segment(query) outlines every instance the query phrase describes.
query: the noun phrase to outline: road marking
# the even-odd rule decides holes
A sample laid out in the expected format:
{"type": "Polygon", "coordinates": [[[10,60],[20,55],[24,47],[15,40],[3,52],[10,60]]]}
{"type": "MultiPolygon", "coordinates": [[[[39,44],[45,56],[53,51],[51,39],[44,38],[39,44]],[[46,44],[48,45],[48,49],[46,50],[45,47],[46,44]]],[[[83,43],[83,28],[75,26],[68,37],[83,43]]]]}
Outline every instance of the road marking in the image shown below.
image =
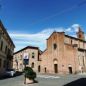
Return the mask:
{"type": "Polygon", "coordinates": [[[55,76],[45,75],[39,75],[36,77],[43,78],[48,78],[52,79],[61,78],[59,76],[55,76]]]}

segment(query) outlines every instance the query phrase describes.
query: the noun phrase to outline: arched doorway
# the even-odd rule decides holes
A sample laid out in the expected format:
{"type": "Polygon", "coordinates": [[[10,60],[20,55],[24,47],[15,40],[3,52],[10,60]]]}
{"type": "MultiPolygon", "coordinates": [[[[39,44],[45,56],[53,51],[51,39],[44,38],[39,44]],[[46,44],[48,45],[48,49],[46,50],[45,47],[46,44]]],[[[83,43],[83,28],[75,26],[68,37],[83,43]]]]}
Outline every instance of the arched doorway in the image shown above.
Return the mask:
{"type": "Polygon", "coordinates": [[[54,61],[54,73],[58,73],[58,68],[57,59],[52,60],[54,61]]]}
{"type": "Polygon", "coordinates": [[[70,65],[68,65],[69,74],[72,74],[72,66],[70,65]]]}
{"type": "Polygon", "coordinates": [[[46,66],[44,69],[46,74],[47,70],[46,72],[46,66]]]}
{"type": "Polygon", "coordinates": [[[57,73],[58,73],[58,64],[54,64],[54,72],[57,73]]]}

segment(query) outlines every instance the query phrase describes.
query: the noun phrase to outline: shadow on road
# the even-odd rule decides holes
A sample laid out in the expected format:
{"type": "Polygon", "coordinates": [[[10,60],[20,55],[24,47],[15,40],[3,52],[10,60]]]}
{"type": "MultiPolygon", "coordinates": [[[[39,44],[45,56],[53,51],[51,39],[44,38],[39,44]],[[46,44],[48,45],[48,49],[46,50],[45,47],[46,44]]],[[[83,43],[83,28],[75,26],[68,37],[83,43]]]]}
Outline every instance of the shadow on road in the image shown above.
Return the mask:
{"type": "Polygon", "coordinates": [[[64,85],[65,86],[86,86],[86,78],[81,78],[77,80],[76,80],[64,85]]]}
{"type": "Polygon", "coordinates": [[[5,75],[1,76],[0,75],[0,80],[8,79],[9,78],[13,78],[19,76],[23,74],[22,72],[16,72],[16,73],[13,77],[5,75]]]}

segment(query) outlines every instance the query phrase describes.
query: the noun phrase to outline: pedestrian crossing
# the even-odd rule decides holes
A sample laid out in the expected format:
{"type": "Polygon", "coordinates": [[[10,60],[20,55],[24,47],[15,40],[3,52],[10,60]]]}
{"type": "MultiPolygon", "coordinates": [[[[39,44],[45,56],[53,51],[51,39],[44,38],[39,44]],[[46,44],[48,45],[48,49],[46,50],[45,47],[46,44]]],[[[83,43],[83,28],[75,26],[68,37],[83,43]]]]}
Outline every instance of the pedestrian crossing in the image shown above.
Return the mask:
{"type": "Polygon", "coordinates": [[[55,76],[51,75],[53,76],[49,75],[39,75],[36,77],[41,78],[45,78],[56,79],[61,78],[59,76],[55,76]]]}

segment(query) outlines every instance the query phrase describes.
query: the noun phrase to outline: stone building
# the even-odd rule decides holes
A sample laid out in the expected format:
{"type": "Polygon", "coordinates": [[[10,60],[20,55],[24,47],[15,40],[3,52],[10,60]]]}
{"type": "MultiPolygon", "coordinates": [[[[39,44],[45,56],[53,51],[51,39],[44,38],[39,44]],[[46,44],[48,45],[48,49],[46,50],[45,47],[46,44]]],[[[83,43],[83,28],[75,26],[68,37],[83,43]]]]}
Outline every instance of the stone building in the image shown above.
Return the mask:
{"type": "Polygon", "coordinates": [[[9,35],[6,30],[1,21],[0,22],[0,75],[4,74],[5,70],[11,68],[12,68],[12,60],[15,46],[9,35]]]}
{"type": "Polygon", "coordinates": [[[82,32],[79,26],[79,31],[75,34],[77,34],[77,37],[73,37],[65,34],[65,32],[53,32],[49,38],[47,40],[47,47],[45,51],[40,55],[41,60],[42,60],[40,64],[40,72],[43,73],[50,73],[55,74],[53,73],[67,74],[82,72],[86,72],[86,43],[84,34],[83,30],[82,32]]]}
{"type": "Polygon", "coordinates": [[[13,60],[13,68],[17,71],[18,71],[22,72],[24,68],[25,64],[24,66],[24,60],[25,56],[24,55],[26,54],[28,58],[25,59],[28,59],[27,62],[28,60],[27,65],[27,66],[32,67],[34,71],[38,72],[36,71],[38,71],[38,67],[40,63],[40,61],[39,56],[41,52],[38,47],[28,46],[14,53],[13,60]]]}

